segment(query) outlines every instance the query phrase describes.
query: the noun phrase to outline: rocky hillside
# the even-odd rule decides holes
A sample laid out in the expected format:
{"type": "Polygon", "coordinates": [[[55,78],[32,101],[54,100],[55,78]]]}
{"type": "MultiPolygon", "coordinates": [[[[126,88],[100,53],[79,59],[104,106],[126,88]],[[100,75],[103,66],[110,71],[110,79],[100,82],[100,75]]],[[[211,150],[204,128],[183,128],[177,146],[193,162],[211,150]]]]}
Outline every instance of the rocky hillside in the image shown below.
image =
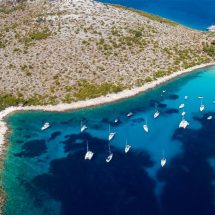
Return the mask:
{"type": "Polygon", "coordinates": [[[0,98],[1,108],[13,104],[40,104],[68,102],[95,97],[112,92],[117,92],[123,89],[142,85],[155,79],[181,69],[208,62],[213,61],[215,54],[213,42],[214,38],[213,34],[200,32],[186,28],[176,23],[139,11],[112,5],[107,5],[90,0],[61,0],[55,1],[35,0],[37,1],[12,4],[7,3],[0,6],[0,88],[1,94],[0,98]]]}

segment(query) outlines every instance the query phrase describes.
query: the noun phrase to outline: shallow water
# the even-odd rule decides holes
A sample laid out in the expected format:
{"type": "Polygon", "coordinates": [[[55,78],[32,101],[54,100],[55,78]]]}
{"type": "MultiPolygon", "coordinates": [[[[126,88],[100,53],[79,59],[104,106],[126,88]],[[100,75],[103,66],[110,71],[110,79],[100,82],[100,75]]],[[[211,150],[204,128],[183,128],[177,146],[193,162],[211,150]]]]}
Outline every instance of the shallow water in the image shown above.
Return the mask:
{"type": "Polygon", "coordinates": [[[215,24],[215,0],[100,0],[98,1],[103,2],[123,5],[124,6],[130,7],[141,10],[173,20],[189,27],[200,30],[206,30],[209,25],[215,24]]]}
{"type": "Polygon", "coordinates": [[[215,100],[215,66],[206,69],[202,69],[174,80],[157,88],[133,98],[98,107],[62,113],[26,112],[12,114],[7,120],[12,132],[8,138],[10,142],[6,156],[4,168],[2,172],[4,188],[7,194],[7,199],[4,209],[4,215],[81,215],[86,213],[96,215],[116,214],[131,215],[147,214],[154,215],[182,215],[215,215],[214,185],[215,181],[215,118],[208,122],[207,116],[211,115],[215,116],[215,104],[211,103],[215,100]],[[178,129],[182,111],[177,108],[181,103],[185,103],[186,118],[191,125],[186,130],[178,129]],[[110,163],[105,162],[108,152],[108,129],[110,123],[111,130],[117,133],[111,144],[111,149],[114,155],[110,163]],[[90,149],[95,153],[92,161],[85,161],[84,156],[86,152],[86,141],[88,141],[90,149]],[[200,101],[197,96],[204,95],[205,112],[199,112],[200,101]],[[80,133],[80,120],[87,124],[88,128],[84,133],[80,133]],[[160,160],[164,154],[168,162],[165,167],[161,169],[160,160]],[[125,140],[132,146],[128,154],[124,154],[125,140]],[[156,103],[161,114],[157,119],[153,119],[156,103]],[[41,131],[41,126],[48,120],[51,125],[49,129],[41,131]],[[149,133],[144,132],[143,125],[146,118],[149,128],[149,133]],[[126,114],[131,111],[135,114],[129,119],[126,114]],[[117,125],[113,123],[115,118],[121,119],[117,125]],[[184,101],[185,94],[190,98],[184,101]]]}

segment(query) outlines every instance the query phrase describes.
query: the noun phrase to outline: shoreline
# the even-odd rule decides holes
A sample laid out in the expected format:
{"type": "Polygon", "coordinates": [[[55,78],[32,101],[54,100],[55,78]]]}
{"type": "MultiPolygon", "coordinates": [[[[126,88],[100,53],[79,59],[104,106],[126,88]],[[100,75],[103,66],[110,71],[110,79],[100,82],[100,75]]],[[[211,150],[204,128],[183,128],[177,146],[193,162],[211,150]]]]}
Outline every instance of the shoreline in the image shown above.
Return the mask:
{"type": "MultiPolygon", "coordinates": [[[[110,94],[92,99],[88,100],[75,102],[68,104],[62,103],[62,104],[42,106],[12,106],[0,111],[0,156],[4,156],[7,145],[6,143],[8,143],[6,138],[10,130],[7,124],[4,120],[8,115],[14,112],[31,111],[35,111],[56,112],[60,112],[79,109],[84,108],[97,106],[114,102],[136,96],[141,93],[145,92],[167,82],[173,79],[182,75],[199,69],[204,68],[215,66],[215,62],[203,64],[186,69],[179,71],[173,73],[167,76],[165,76],[156,80],[145,84],[144,86],[131,89],[132,90],[124,90],[118,93],[114,94],[110,94]]],[[[5,196],[0,196],[0,212],[2,211],[2,207],[4,204],[5,196]]]]}
{"type": "Polygon", "coordinates": [[[5,121],[4,120],[5,117],[14,112],[25,111],[35,111],[56,112],[60,112],[72,110],[75,110],[83,108],[92,107],[101,105],[115,102],[124,99],[130,98],[154,88],[171,80],[184,74],[194,71],[198,69],[204,68],[212,66],[215,66],[215,62],[204,64],[203,64],[192,67],[179,71],[173,73],[167,76],[162,77],[158,79],[148,83],[140,87],[134,88],[130,90],[127,89],[115,94],[108,94],[108,95],[95,98],[87,100],[75,102],[68,104],[64,103],[55,105],[37,106],[12,106],[0,111],[0,155],[2,155],[4,150],[5,137],[8,131],[8,127],[5,121]]]}

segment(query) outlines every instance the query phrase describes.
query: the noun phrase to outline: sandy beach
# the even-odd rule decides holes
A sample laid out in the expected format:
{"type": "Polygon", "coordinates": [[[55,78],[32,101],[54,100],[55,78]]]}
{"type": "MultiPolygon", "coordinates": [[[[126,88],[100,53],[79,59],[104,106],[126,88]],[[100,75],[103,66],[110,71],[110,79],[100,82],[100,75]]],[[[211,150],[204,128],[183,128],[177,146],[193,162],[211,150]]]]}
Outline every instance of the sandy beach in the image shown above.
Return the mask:
{"type": "Polygon", "coordinates": [[[211,66],[215,66],[215,62],[212,63],[204,64],[193,67],[180,71],[171,74],[171,75],[163,77],[144,85],[144,86],[136,88],[129,90],[125,90],[120,92],[116,94],[108,94],[108,95],[92,99],[83,101],[80,101],[68,104],[64,104],[41,106],[15,106],[9,107],[4,110],[0,112],[0,154],[2,153],[4,146],[5,136],[8,130],[8,128],[4,119],[6,116],[13,112],[20,111],[55,111],[59,112],[78,109],[83,108],[95,106],[107,103],[115,102],[116,101],[127,98],[132,97],[155,87],[159,85],[177,77],[183,74],[188,73],[197,69],[198,69],[211,66]]]}

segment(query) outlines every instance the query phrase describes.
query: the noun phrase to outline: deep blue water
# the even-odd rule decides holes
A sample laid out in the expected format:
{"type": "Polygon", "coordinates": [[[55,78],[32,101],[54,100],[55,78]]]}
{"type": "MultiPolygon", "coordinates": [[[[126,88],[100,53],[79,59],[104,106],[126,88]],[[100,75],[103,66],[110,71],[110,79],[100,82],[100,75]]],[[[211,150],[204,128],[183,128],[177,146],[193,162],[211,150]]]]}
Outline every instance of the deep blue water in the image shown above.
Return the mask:
{"type": "Polygon", "coordinates": [[[59,113],[43,112],[29,112],[15,113],[8,117],[7,121],[12,131],[8,138],[9,142],[3,171],[0,173],[3,177],[3,185],[7,194],[7,199],[4,209],[4,215],[82,215],[86,214],[99,215],[174,215],[215,215],[215,209],[215,118],[208,122],[207,116],[211,115],[215,116],[215,84],[215,66],[207,69],[202,69],[172,81],[139,96],[108,105],[76,111],[59,113]],[[118,133],[110,145],[114,155],[110,163],[105,162],[108,152],[108,129],[110,123],[111,129],[118,133]],[[185,130],[178,128],[181,117],[181,112],[178,108],[181,102],[185,102],[186,118],[191,125],[185,130]],[[87,139],[90,148],[95,154],[91,161],[84,161],[87,139]],[[197,96],[204,95],[205,112],[199,112],[200,101],[197,96]],[[80,122],[81,118],[89,127],[84,133],[80,133],[80,122]],[[157,119],[153,119],[154,107],[156,102],[161,113],[157,119]],[[132,147],[128,154],[124,153],[125,142],[126,138],[132,147]],[[45,121],[49,121],[52,126],[44,131],[39,130],[45,121]],[[167,160],[166,166],[161,169],[160,162],[163,153],[167,160]],[[145,133],[142,126],[146,118],[148,122],[149,134],[145,133]],[[125,116],[131,110],[135,114],[130,118],[125,116]],[[113,124],[115,118],[121,119],[119,124],[113,124]],[[189,96],[188,100],[184,100],[185,95],[189,96]],[[161,92],[166,89],[166,93],[161,92]]]}
{"type": "Polygon", "coordinates": [[[206,28],[214,23],[215,24],[215,0],[98,0],[101,2],[112,3],[134,8],[137,9],[146,11],[150,13],[164,17],[178,22],[192,28],[200,30],[206,30],[206,28]]]}

